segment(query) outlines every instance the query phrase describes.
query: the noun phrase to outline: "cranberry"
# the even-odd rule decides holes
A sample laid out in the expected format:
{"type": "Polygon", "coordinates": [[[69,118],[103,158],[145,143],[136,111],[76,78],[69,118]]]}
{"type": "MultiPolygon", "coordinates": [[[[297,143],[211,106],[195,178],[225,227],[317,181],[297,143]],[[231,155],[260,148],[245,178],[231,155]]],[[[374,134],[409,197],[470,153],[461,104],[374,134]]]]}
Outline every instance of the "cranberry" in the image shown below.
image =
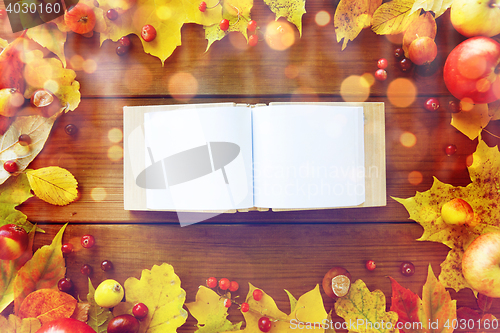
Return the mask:
{"type": "Polygon", "coordinates": [[[456,153],[457,149],[457,147],[453,144],[449,145],[445,148],[445,151],[446,155],[450,156],[456,153]]]}
{"type": "Polygon", "coordinates": [[[73,288],[73,284],[71,280],[68,278],[63,278],[58,281],[58,289],[63,292],[68,292],[73,288]]]}
{"type": "Polygon", "coordinates": [[[21,134],[18,139],[19,144],[25,146],[31,144],[31,137],[27,134],[21,134]]]}
{"type": "Polygon", "coordinates": [[[247,27],[248,31],[253,32],[256,30],[257,26],[257,22],[253,20],[250,20],[247,25],[247,27]]]}
{"type": "Polygon", "coordinates": [[[141,36],[144,41],[149,42],[153,41],[156,37],[157,36],[157,32],[155,28],[151,25],[149,24],[147,24],[143,26],[141,32],[141,36]]]}
{"type": "Polygon", "coordinates": [[[404,56],[404,50],[401,48],[396,48],[394,52],[394,54],[395,58],[399,60],[403,58],[404,56]]]}
{"type": "Polygon", "coordinates": [[[73,245],[70,243],[66,243],[62,245],[61,249],[64,254],[68,254],[72,252],[73,250],[73,245]]]}
{"type": "Polygon", "coordinates": [[[415,266],[410,262],[403,262],[400,267],[401,273],[402,275],[407,276],[412,276],[415,272],[415,266]]]}
{"type": "Polygon", "coordinates": [[[386,69],[388,65],[388,63],[387,59],[383,58],[381,58],[380,60],[379,58],[377,65],[379,69],[386,69]]]}
{"type": "Polygon", "coordinates": [[[130,47],[131,43],[130,38],[128,36],[124,36],[122,37],[118,40],[119,44],[126,47],[130,47]]]}
{"type": "Polygon", "coordinates": [[[91,235],[87,234],[87,235],[82,236],[81,241],[81,245],[85,248],[90,248],[94,246],[95,244],[95,238],[91,235]]]}
{"type": "Polygon", "coordinates": [[[3,166],[5,170],[6,171],[10,173],[16,173],[14,172],[18,171],[18,166],[16,162],[17,161],[6,161],[3,166]]]}
{"type": "Polygon", "coordinates": [[[254,45],[255,47],[258,43],[258,36],[256,35],[250,35],[248,39],[248,44],[253,47],[254,45]]]}
{"type": "Polygon", "coordinates": [[[72,124],[68,124],[65,128],[65,130],[66,134],[70,135],[74,135],[78,132],[78,128],[74,125],[72,124]]]}
{"type": "Polygon", "coordinates": [[[425,106],[425,108],[429,111],[435,111],[440,108],[439,100],[436,98],[430,98],[426,101],[425,106]]]}
{"type": "Polygon", "coordinates": [[[413,66],[413,65],[410,59],[406,58],[404,58],[400,60],[399,65],[400,69],[402,72],[406,72],[410,70],[413,66]]]}
{"type": "Polygon", "coordinates": [[[107,18],[112,21],[116,20],[119,16],[118,12],[114,9],[109,9],[106,14],[107,18]]]}
{"type": "Polygon", "coordinates": [[[367,262],[366,260],[365,266],[367,270],[371,271],[375,270],[376,266],[375,262],[372,260],[368,260],[367,262]]]}
{"type": "Polygon", "coordinates": [[[86,264],[82,265],[82,266],[80,270],[81,274],[88,276],[90,276],[92,274],[93,270],[91,266],[87,264],[86,264]]]}
{"type": "Polygon", "coordinates": [[[462,111],[460,101],[456,100],[450,100],[448,104],[448,110],[452,113],[458,113],[462,111]]]}
{"type": "Polygon", "coordinates": [[[264,332],[268,332],[270,331],[272,327],[272,323],[270,319],[267,317],[261,317],[258,322],[258,326],[261,331],[264,332]]]}
{"type": "Polygon", "coordinates": [[[375,78],[380,81],[383,81],[387,79],[387,74],[386,70],[382,69],[378,69],[375,73],[375,78]]]}
{"type": "Polygon", "coordinates": [[[109,271],[113,269],[113,265],[111,261],[107,260],[105,260],[101,262],[101,269],[104,271],[109,271]]]}
{"type": "Polygon", "coordinates": [[[135,304],[132,310],[132,314],[135,315],[133,316],[140,320],[145,318],[148,314],[148,307],[143,303],[138,303],[136,304],[135,304]]]}
{"type": "Polygon", "coordinates": [[[227,31],[229,28],[229,21],[226,19],[222,19],[219,23],[220,30],[225,31],[227,31]]]}

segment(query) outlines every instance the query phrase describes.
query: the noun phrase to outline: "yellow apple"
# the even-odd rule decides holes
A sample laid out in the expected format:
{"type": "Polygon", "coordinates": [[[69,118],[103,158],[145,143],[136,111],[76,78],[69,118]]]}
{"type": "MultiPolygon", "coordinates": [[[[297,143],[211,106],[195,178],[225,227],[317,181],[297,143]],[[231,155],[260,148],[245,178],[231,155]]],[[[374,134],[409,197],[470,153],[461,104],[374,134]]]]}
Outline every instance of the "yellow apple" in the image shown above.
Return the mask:
{"type": "Polygon", "coordinates": [[[489,297],[496,298],[500,298],[500,232],[492,232],[481,235],[473,241],[465,251],[462,260],[462,271],[466,280],[474,290],[489,297]]]}
{"type": "Polygon", "coordinates": [[[477,223],[473,210],[469,203],[464,200],[459,198],[456,198],[444,204],[441,209],[441,216],[444,222],[451,225],[463,225],[465,224],[471,227],[475,226],[477,223]]]}
{"type": "Polygon", "coordinates": [[[489,37],[494,36],[500,33],[500,0],[455,0],[451,7],[450,19],[452,24],[459,33],[467,37],[478,36],[480,35],[489,37]]]}

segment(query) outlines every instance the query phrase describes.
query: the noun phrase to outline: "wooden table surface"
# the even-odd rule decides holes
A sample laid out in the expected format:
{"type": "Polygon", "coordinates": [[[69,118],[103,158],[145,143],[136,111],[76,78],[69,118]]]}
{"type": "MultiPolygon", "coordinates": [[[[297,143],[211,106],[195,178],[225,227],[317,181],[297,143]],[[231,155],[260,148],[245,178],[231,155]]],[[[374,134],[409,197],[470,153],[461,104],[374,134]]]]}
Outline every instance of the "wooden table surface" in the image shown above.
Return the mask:
{"type": "MultiPolygon", "coordinates": [[[[34,197],[18,208],[47,232],[36,236],[35,248],[49,243],[63,223],[69,222],[64,240],[90,233],[95,236],[97,245],[89,251],[81,251],[67,257],[67,274],[76,284],[78,293],[87,294],[87,279],[78,271],[85,262],[96,268],[92,280],[95,286],[107,276],[122,282],[129,276],[140,277],[141,270],[166,262],[173,265],[187,293],[187,301],[193,301],[198,287],[208,276],[227,277],[240,283],[242,296],[246,295],[248,282],[261,288],[273,296],[280,308],[286,312],[290,306],[283,287],[298,297],[322,281],[323,276],[333,265],[345,266],[354,278],[364,280],[369,288],[383,290],[390,305],[391,287],[388,276],[394,277],[405,287],[421,295],[429,263],[437,275],[449,249],[442,244],[417,241],[424,229],[408,218],[407,210],[390,197],[407,198],[430,188],[434,176],[448,184],[466,186],[470,181],[467,170],[467,158],[475,151],[477,140],[472,141],[450,125],[451,115],[445,108],[431,113],[422,106],[429,97],[438,97],[443,105],[451,98],[442,79],[442,68],[448,52],[463,39],[450,25],[448,12],[438,19],[438,57],[431,69],[414,68],[406,74],[399,70],[392,52],[398,45],[366,29],[343,52],[336,40],[333,22],[321,28],[314,21],[317,11],[324,10],[333,17],[336,3],[308,0],[304,17],[302,38],[295,29],[295,44],[285,51],[275,51],[262,41],[254,48],[241,47],[244,38],[236,33],[217,42],[205,53],[206,43],[202,26],[188,24],[182,28],[182,44],[162,66],[159,60],[144,53],[137,36],[131,37],[133,46],[128,55],[120,57],[115,53],[116,43],[107,41],[99,48],[99,37],[86,38],[70,33],[66,47],[67,59],[77,54],[98,64],[94,72],[76,71],[81,87],[82,100],[79,107],[58,120],[42,152],[30,166],[34,168],[56,165],[70,170],[78,180],[82,198],[66,207],[54,207],[34,197]],[[123,147],[123,142],[112,143],[107,136],[111,129],[123,129],[122,106],[140,105],[219,102],[266,103],[277,101],[343,101],[340,91],[341,84],[349,76],[376,72],[378,58],[389,59],[388,80],[373,84],[367,102],[385,102],[386,127],[387,207],[291,212],[255,212],[219,215],[207,221],[181,228],[174,213],[124,211],[123,206],[123,159],[111,160],[107,151],[113,146],[123,147]],[[399,77],[406,77],[416,84],[418,95],[410,106],[403,108],[392,106],[387,97],[388,83],[399,77]],[[416,267],[415,276],[403,277],[398,270],[402,261],[412,261],[416,267]],[[411,147],[404,147],[399,138],[405,132],[414,133],[417,143],[411,147]],[[115,266],[113,272],[102,272],[98,267],[103,259],[111,260],[115,266]],[[66,136],[64,129],[67,124],[75,124],[79,130],[76,136],[66,136]],[[419,171],[423,179],[417,184],[411,184],[408,178],[411,171],[419,171]],[[365,269],[364,262],[369,259],[376,260],[377,268],[372,273],[365,269]],[[457,153],[448,157],[443,150],[449,143],[457,146],[457,153]],[[172,97],[172,86],[180,89],[181,96],[172,97]]],[[[476,307],[474,295],[469,289],[457,293],[450,291],[458,306],[476,307]]],[[[271,22],[275,17],[261,2],[256,2],[251,16],[259,22],[271,22]]],[[[497,145],[500,140],[484,132],[482,137],[490,146],[497,145]]],[[[195,321],[191,316],[180,331],[193,332],[195,321]]],[[[242,319],[237,309],[230,309],[230,320],[242,319]]],[[[334,302],[322,292],[327,312],[334,302]]],[[[500,126],[491,123],[487,130],[500,134],[500,126]]],[[[500,317],[500,302],[495,303],[491,312],[500,317]]]]}

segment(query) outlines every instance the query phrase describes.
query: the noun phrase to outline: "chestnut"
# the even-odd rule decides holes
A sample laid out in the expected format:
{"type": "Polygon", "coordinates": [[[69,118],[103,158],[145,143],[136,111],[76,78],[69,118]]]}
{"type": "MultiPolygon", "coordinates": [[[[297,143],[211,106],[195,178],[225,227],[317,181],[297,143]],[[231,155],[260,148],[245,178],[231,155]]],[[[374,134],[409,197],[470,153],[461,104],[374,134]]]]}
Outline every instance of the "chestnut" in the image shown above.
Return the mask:
{"type": "Polygon", "coordinates": [[[140,324],[138,320],[133,316],[129,314],[124,314],[115,317],[109,321],[107,328],[107,333],[137,333],[139,330],[140,324]]]}
{"type": "Polygon", "coordinates": [[[339,266],[335,266],[326,273],[323,279],[322,285],[325,292],[330,298],[336,299],[345,296],[349,291],[351,284],[351,276],[349,272],[344,268],[339,266]]]}
{"type": "Polygon", "coordinates": [[[30,102],[32,106],[36,107],[39,112],[45,117],[49,117],[61,110],[61,105],[59,99],[49,91],[44,89],[38,89],[31,95],[30,102]]]}

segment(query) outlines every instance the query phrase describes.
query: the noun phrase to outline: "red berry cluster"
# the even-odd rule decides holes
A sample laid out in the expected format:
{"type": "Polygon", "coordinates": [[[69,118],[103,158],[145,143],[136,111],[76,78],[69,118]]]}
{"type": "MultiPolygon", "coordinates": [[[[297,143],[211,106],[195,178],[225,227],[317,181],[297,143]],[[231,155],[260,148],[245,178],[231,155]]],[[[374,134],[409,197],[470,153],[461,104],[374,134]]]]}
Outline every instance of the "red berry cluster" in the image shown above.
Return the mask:
{"type": "Polygon", "coordinates": [[[247,25],[247,30],[253,33],[248,38],[248,44],[253,47],[254,46],[256,46],[258,42],[258,37],[256,33],[255,34],[257,27],[257,22],[253,20],[250,20],[247,25]]]}
{"type": "Polygon", "coordinates": [[[380,59],[379,59],[377,64],[378,70],[376,70],[375,74],[375,78],[380,81],[383,81],[387,79],[387,73],[385,69],[387,68],[388,64],[388,63],[387,59],[383,58],[382,58],[380,59]]]}

